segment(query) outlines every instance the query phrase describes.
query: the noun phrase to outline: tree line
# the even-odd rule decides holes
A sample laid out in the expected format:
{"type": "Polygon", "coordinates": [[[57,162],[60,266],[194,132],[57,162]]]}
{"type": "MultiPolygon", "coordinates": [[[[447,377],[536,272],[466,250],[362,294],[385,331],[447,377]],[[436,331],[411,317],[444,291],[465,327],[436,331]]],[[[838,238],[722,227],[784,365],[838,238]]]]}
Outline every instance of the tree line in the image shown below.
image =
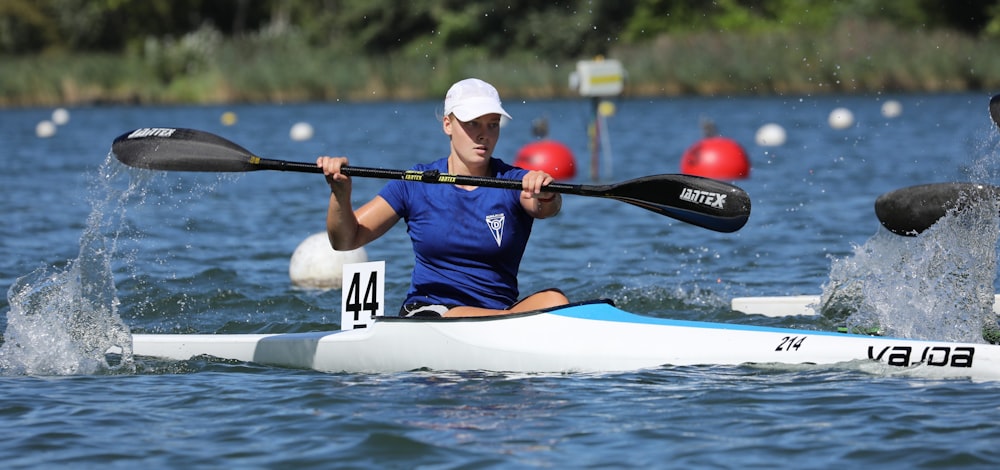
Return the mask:
{"type": "Polygon", "coordinates": [[[223,38],[236,39],[250,35],[294,35],[307,47],[373,55],[396,54],[445,54],[457,50],[490,58],[526,53],[542,57],[580,57],[607,53],[610,48],[647,42],[663,35],[698,31],[740,33],[827,29],[847,16],[887,22],[903,30],[951,30],[979,38],[1000,36],[1000,1],[970,0],[835,0],[818,2],[807,0],[567,0],[548,1],[526,0],[29,0],[0,0],[0,54],[11,56],[42,55],[49,53],[117,53],[140,52],[148,39],[177,38],[201,29],[217,31],[223,38]]]}

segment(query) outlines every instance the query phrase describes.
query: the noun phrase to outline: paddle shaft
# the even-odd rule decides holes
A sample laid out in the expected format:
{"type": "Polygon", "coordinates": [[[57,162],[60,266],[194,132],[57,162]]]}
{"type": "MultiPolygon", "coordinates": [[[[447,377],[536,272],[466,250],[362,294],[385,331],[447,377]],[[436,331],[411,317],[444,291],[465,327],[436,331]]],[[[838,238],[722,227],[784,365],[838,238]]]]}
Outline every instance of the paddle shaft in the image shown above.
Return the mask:
{"type": "MultiPolygon", "coordinates": [[[[435,171],[400,170],[349,166],[343,166],[340,171],[345,175],[355,177],[390,179],[397,179],[436,184],[450,184],[507,189],[522,189],[522,181],[495,178],[448,174],[435,171]]],[[[313,164],[261,158],[257,157],[256,165],[262,170],[270,170],[313,173],[323,173],[323,169],[313,164]]],[[[609,186],[588,186],[553,182],[544,187],[544,191],[578,195],[596,196],[608,193],[609,186]]]]}

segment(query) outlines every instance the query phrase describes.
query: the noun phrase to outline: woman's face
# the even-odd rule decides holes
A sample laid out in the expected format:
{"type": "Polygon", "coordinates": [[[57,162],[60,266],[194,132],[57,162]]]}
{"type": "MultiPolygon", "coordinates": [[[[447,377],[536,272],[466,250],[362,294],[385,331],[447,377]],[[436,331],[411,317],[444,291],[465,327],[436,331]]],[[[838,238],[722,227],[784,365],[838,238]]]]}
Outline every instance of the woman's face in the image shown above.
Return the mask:
{"type": "Polygon", "coordinates": [[[469,165],[473,165],[489,161],[500,135],[500,114],[493,113],[484,115],[472,120],[464,122],[457,119],[454,114],[445,117],[443,121],[444,132],[451,137],[452,152],[469,165]]]}

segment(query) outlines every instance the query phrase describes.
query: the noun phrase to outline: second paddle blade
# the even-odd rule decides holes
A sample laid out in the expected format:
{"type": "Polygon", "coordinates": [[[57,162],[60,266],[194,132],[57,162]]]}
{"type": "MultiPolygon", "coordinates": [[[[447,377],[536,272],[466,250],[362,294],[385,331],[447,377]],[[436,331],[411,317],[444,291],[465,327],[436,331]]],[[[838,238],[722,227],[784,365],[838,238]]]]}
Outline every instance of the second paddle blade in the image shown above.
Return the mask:
{"type": "Polygon", "coordinates": [[[176,171],[234,172],[254,171],[260,168],[252,163],[254,156],[246,149],[228,140],[213,134],[192,129],[174,128],[140,128],[123,134],[115,139],[112,144],[112,151],[118,160],[129,166],[146,169],[176,171]]]}
{"type": "Polygon", "coordinates": [[[959,183],[937,183],[920,185],[903,188],[881,195],[875,202],[875,213],[881,224],[894,233],[906,236],[915,236],[929,228],[946,215],[949,210],[980,200],[997,197],[998,187],[976,183],[959,183]]]}

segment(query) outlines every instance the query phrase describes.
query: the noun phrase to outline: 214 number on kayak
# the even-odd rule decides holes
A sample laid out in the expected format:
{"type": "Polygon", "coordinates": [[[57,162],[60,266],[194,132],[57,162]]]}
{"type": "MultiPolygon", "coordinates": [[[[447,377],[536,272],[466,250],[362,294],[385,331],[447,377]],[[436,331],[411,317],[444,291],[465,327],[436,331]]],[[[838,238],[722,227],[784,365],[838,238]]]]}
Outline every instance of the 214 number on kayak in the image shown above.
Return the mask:
{"type": "Polygon", "coordinates": [[[798,350],[802,345],[806,338],[806,336],[790,336],[784,336],[775,351],[787,351],[798,350]]]}

